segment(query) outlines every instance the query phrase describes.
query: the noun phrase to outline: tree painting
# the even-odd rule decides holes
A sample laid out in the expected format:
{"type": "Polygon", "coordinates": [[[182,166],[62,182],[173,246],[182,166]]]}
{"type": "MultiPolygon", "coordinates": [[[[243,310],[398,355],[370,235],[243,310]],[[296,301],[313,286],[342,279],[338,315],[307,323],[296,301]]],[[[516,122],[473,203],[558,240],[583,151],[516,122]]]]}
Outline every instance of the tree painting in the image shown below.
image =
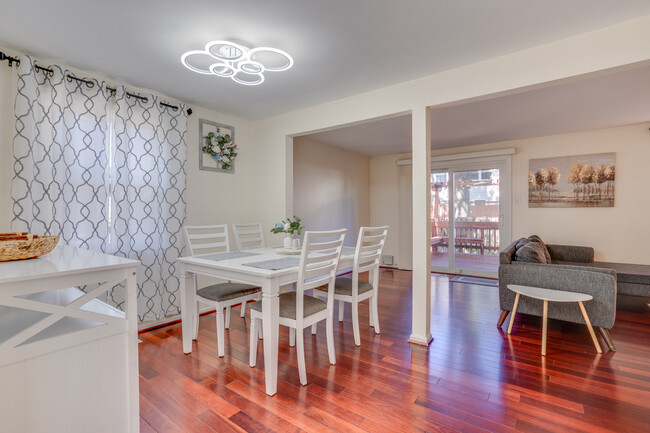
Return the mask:
{"type": "Polygon", "coordinates": [[[529,207],[613,207],[615,194],[615,153],[603,153],[601,154],[581,155],[555,158],[533,159],[529,161],[528,183],[529,193],[529,207]]]}

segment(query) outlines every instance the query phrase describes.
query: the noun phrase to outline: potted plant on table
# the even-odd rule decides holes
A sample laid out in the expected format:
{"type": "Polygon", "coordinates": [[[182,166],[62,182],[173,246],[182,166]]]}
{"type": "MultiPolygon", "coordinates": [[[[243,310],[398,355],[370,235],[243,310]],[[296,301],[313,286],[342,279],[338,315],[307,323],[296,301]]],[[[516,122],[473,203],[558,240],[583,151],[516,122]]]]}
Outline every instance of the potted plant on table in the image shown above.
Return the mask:
{"type": "Polygon", "coordinates": [[[294,215],[293,222],[291,218],[277,222],[271,230],[272,233],[276,234],[281,233],[285,233],[284,244],[283,244],[285,249],[296,248],[300,248],[300,239],[296,238],[294,240],[294,234],[301,235],[304,228],[301,223],[301,219],[294,215]]]}

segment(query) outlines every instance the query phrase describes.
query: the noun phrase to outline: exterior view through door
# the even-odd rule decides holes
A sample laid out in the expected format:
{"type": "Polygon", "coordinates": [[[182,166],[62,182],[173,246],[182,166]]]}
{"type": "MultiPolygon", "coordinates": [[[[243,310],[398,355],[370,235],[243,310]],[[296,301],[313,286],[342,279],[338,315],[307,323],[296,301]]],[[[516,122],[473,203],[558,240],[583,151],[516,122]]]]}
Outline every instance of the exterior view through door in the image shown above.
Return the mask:
{"type": "Polygon", "coordinates": [[[474,169],[458,168],[433,171],[431,177],[431,266],[433,271],[475,275],[480,276],[496,276],[499,260],[499,249],[502,239],[501,228],[504,222],[504,212],[501,206],[501,168],[487,166],[474,169]]]}

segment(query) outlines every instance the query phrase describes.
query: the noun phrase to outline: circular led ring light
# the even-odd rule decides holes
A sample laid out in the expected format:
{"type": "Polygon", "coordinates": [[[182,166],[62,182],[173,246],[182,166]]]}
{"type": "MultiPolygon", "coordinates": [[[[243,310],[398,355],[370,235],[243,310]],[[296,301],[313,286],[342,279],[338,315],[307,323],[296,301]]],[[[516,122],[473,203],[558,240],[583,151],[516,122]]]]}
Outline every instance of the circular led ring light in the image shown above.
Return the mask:
{"type": "Polygon", "coordinates": [[[264,65],[258,62],[250,60],[244,60],[238,63],[237,68],[241,71],[248,74],[262,74],[266,69],[264,65]]]}
{"type": "Polygon", "coordinates": [[[225,78],[234,76],[236,74],[237,70],[229,64],[225,62],[218,62],[211,65],[209,69],[210,69],[211,73],[220,77],[225,77],[225,78]],[[218,72],[216,69],[221,68],[225,69],[225,72],[218,72]]]}
{"type": "Polygon", "coordinates": [[[246,55],[248,50],[247,48],[235,43],[228,41],[218,40],[220,41],[213,41],[206,44],[205,49],[206,52],[213,57],[219,60],[233,62],[243,59],[246,55]],[[233,50],[238,55],[230,56],[225,56],[220,54],[216,54],[212,51],[214,47],[217,47],[217,52],[220,47],[227,47],[233,50]]]}
{"type": "Polygon", "coordinates": [[[228,41],[219,40],[210,42],[205,46],[205,50],[200,50],[188,51],[181,56],[181,63],[187,68],[198,73],[208,75],[214,75],[225,78],[229,77],[238,83],[251,86],[258,85],[264,82],[265,78],[263,74],[266,71],[284,71],[292,67],[294,62],[292,57],[287,53],[281,50],[270,47],[261,47],[250,49],[241,45],[228,41]],[[278,54],[286,59],[286,64],[279,67],[267,67],[259,61],[253,60],[254,55],[263,52],[278,54]],[[210,65],[208,69],[203,69],[190,64],[189,57],[198,55],[202,55],[219,61],[210,65]],[[257,77],[256,81],[249,81],[241,79],[240,74],[257,77]]]}
{"type": "Polygon", "coordinates": [[[250,50],[246,55],[249,60],[253,61],[253,55],[257,53],[266,51],[278,54],[286,58],[288,63],[284,66],[272,68],[270,67],[266,67],[265,70],[270,71],[283,71],[287,70],[291,68],[294,62],[292,57],[287,53],[281,50],[275,48],[269,47],[258,47],[250,50]]]}
{"type": "Polygon", "coordinates": [[[182,64],[187,68],[197,73],[210,75],[214,73],[210,70],[206,70],[195,67],[189,64],[187,60],[189,56],[198,55],[209,55],[209,53],[205,51],[201,50],[196,50],[192,51],[189,51],[183,54],[181,59],[182,64]]]}
{"type": "Polygon", "coordinates": [[[248,75],[254,75],[258,76],[258,80],[256,81],[248,81],[242,80],[235,75],[231,76],[231,79],[238,83],[243,85],[247,85],[251,86],[258,85],[264,82],[265,78],[263,74],[261,73],[249,73],[242,71],[240,71],[248,75]]]}

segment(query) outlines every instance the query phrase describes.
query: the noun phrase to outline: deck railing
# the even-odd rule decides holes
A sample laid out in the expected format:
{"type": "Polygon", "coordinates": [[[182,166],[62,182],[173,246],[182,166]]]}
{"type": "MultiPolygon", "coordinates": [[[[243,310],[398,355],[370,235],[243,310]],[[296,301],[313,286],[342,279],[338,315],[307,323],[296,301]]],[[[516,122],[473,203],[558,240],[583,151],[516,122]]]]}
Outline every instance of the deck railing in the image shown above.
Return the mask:
{"type": "MultiPolygon", "coordinates": [[[[490,221],[470,222],[455,222],[455,248],[456,252],[477,254],[487,254],[491,255],[498,254],[499,250],[499,223],[496,221],[488,222],[490,221]]],[[[433,221],[432,223],[432,237],[431,244],[433,251],[448,251],[449,243],[449,221],[433,221]]]]}

